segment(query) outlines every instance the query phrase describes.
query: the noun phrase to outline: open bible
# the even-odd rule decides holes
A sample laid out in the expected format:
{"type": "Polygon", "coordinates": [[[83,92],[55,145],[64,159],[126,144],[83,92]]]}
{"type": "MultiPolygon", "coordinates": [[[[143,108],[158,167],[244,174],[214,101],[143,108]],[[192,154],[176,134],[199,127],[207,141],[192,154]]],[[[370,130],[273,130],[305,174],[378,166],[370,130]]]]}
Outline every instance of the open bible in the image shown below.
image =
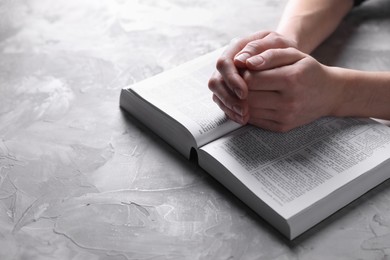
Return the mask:
{"type": "Polygon", "coordinates": [[[316,224],[390,177],[390,128],[372,119],[344,118],[324,118],[286,133],[277,133],[261,129],[248,125],[242,126],[228,119],[213,101],[207,86],[208,80],[215,68],[215,62],[222,50],[217,50],[173,69],[140,82],[122,90],[120,98],[120,106],[152,130],[187,158],[193,155],[197,155],[199,165],[257,213],[287,237],[293,239],[316,224]]]}

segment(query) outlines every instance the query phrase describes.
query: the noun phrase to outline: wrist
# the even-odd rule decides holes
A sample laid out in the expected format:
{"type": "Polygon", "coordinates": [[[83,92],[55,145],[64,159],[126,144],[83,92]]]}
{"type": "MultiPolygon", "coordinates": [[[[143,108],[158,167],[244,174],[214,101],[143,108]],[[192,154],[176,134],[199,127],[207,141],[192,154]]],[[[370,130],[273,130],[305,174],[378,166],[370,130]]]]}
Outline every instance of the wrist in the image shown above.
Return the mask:
{"type": "Polygon", "coordinates": [[[334,79],[333,83],[338,93],[334,100],[334,106],[330,114],[331,116],[346,117],[372,117],[384,119],[390,119],[390,109],[389,105],[390,95],[390,72],[371,72],[348,69],[334,67],[330,69],[334,79]]]}
{"type": "Polygon", "coordinates": [[[336,67],[332,67],[323,65],[328,74],[328,78],[330,79],[327,83],[326,87],[329,94],[329,106],[328,115],[330,116],[341,117],[349,115],[347,110],[345,109],[349,106],[344,106],[351,101],[346,99],[347,97],[351,98],[349,94],[347,94],[348,90],[347,84],[348,80],[344,77],[344,73],[345,73],[343,68],[336,67]]]}

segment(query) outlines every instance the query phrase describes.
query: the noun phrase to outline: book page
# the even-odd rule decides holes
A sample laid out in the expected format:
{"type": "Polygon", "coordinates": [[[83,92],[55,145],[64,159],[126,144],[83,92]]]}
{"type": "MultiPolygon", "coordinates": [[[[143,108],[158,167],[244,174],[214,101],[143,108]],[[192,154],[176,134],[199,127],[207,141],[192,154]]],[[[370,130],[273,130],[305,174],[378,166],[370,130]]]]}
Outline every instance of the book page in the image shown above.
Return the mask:
{"type": "Polygon", "coordinates": [[[141,82],[131,87],[137,94],[185,126],[192,134],[196,140],[199,147],[231,131],[240,127],[240,125],[228,119],[226,116],[212,100],[212,94],[208,87],[208,81],[215,69],[216,61],[222,50],[218,50],[166,72],[141,82]]]}
{"type": "Polygon", "coordinates": [[[286,133],[275,133],[252,127],[245,127],[201,148],[218,160],[254,193],[283,216],[288,218],[298,213],[355,178],[390,158],[390,128],[368,119],[347,119],[325,118],[286,133]]]}

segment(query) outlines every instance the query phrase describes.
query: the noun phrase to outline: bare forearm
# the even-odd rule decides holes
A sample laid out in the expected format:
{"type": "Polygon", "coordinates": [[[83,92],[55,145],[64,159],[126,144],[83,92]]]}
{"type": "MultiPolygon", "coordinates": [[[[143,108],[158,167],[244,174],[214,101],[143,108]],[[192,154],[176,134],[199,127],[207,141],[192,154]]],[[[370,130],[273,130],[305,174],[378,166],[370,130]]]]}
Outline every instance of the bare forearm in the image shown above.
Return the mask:
{"type": "Polygon", "coordinates": [[[339,102],[334,112],[334,116],[346,116],[371,117],[390,120],[390,72],[369,72],[338,68],[332,68],[337,83],[342,89],[339,102]]]}
{"type": "Polygon", "coordinates": [[[308,53],[312,52],[315,48],[333,32],[337,27],[346,14],[350,11],[353,5],[353,0],[290,0],[287,5],[281,19],[276,32],[296,41],[299,49],[303,52],[308,53]]]}

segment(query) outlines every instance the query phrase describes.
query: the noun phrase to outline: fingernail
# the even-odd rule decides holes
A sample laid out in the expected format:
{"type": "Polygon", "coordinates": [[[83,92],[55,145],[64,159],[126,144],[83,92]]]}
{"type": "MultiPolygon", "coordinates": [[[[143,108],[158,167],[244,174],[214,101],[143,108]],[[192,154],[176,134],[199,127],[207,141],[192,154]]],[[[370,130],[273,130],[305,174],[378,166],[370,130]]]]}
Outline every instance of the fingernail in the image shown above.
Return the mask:
{"type": "Polygon", "coordinates": [[[242,115],[242,109],[239,105],[235,105],[234,104],[233,109],[237,114],[242,115]]]}
{"type": "Polygon", "coordinates": [[[264,62],[265,61],[262,56],[259,55],[251,57],[245,61],[255,67],[262,65],[264,62]]]}
{"type": "Polygon", "coordinates": [[[242,53],[238,55],[233,59],[238,60],[243,63],[247,62],[246,61],[251,55],[247,53],[242,53]]]}
{"type": "Polygon", "coordinates": [[[234,90],[234,91],[238,98],[239,97],[241,99],[243,94],[242,90],[237,88],[235,89],[234,90]]]}

